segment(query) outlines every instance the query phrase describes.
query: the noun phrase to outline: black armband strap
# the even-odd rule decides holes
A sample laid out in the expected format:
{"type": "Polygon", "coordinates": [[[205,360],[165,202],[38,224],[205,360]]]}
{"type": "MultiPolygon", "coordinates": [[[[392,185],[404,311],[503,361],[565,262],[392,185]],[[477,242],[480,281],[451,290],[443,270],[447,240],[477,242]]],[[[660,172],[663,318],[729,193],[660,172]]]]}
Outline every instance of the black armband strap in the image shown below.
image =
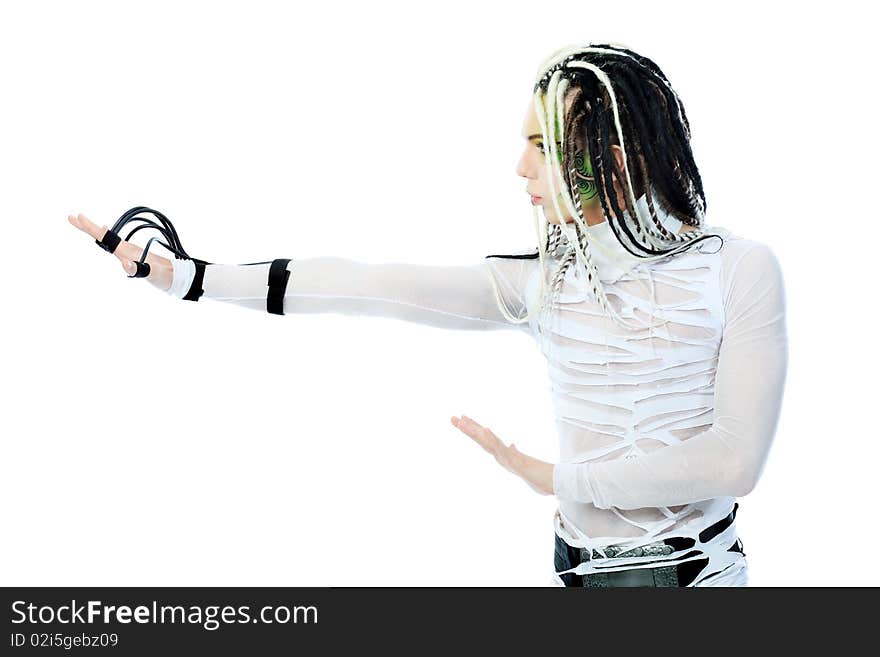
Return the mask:
{"type": "Polygon", "coordinates": [[[113,254],[121,241],[121,239],[118,234],[109,229],[108,229],[101,240],[95,240],[96,244],[109,253],[113,254]]]}
{"type": "Polygon", "coordinates": [[[136,270],[134,274],[129,275],[129,277],[137,278],[141,278],[148,277],[150,272],[150,267],[149,263],[137,261],[134,261],[134,263],[136,270]]]}
{"type": "Polygon", "coordinates": [[[204,294],[203,283],[206,265],[208,264],[207,262],[193,258],[193,261],[195,265],[195,272],[193,280],[187,293],[182,300],[197,301],[204,294]]]}
{"type": "Polygon", "coordinates": [[[283,302],[290,274],[286,267],[291,259],[274,259],[270,267],[268,277],[267,311],[272,314],[283,315],[283,302]]]}

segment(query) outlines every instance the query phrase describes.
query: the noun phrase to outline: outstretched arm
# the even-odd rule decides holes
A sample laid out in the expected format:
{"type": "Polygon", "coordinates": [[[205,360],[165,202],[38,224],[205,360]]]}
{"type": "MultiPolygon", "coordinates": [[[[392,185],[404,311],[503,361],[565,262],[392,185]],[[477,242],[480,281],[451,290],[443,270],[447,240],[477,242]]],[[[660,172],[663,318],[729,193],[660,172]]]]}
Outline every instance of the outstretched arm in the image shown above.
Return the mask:
{"type": "Polygon", "coordinates": [[[744,496],[754,488],[762,472],[776,429],[782,401],[788,355],[783,277],[777,259],[767,246],[758,243],[741,256],[732,275],[715,383],[714,422],[710,428],[677,444],[663,447],[635,458],[583,463],[557,463],[553,471],[553,492],[559,497],[593,504],[597,507],[627,509],[678,505],[721,496],[744,496]]]}
{"type": "MultiPolygon", "coordinates": [[[[531,261],[520,260],[499,262],[489,258],[471,265],[455,266],[434,266],[404,263],[370,264],[344,258],[327,256],[275,262],[278,309],[285,314],[310,313],[331,313],[388,317],[450,329],[496,329],[528,326],[507,321],[499,309],[493,287],[493,279],[506,302],[515,309],[523,303],[520,298],[531,261]]],[[[273,262],[244,265],[201,264],[175,259],[173,281],[169,292],[181,298],[186,296],[218,300],[266,312],[273,262]]]]}
{"type": "MultiPolygon", "coordinates": [[[[458,266],[435,266],[400,263],[369,264],[339,257],[322,257],[278,260],[246,264],[214,264],[196,259],[164,258],[150,252],[145,261],[150,265],[146,278],[154,285],[179,298],[194,301],[212,299],[274,314],[323,313],[382,316],[451,329],[494,329],[509,328],[528,329],[528,324],[509,321],[498,305],[502,302],[513,317],[525,316],[524,290],[528,277],[538,266],[538,261],[530,258],[487,257],[474,264],[458,266]]],[[[121,239],[112,251],[129,275],[136,273],[133,263],[140,255],[142,247],[121,239]]],[[[82,214],[68,217],[70,223],[100,242],[108,232],[107,226],[98,226],[82,214]]]]}

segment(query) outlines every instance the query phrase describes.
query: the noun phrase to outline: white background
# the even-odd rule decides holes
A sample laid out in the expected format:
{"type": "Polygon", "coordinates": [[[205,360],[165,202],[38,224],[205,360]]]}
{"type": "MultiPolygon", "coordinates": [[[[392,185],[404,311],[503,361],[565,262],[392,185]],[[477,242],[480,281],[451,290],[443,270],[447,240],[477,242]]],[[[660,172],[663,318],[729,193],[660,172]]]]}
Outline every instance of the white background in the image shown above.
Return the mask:
{"type": "Polygon", "coordinates": [[[710,222],[773,246],[786,276],[791,360],[780,425],[762,480],[741,502],[737,522],[755,586],[880,584],[879,572],[856,571],[880,536],[876,527],[877,438],[876,228],[875,52],[867,18],[845,3],[713,3],[629,2],[379,3],[155,2],[4,3],[0,16],[0,200],[4,230],[0,585],[548,585],[552,571],[554,497],[539,496],[448,423],[450,415],[467,414],[528,453],[552,462],[558,457],[545,363],[527,335],[512,331],[453,331],[379,318],[326,315],[273,316],[223,304],[179,302],[142,281],[127,279],[118,263],[65,221],[79,211],[106,225],[135,204],[154,207],[172,218],[189,253],[216,263],[336,255],[369,262],[474,263],[487,254],[534,247],[535,235],[524,181],[513,172],[523,144],[520,129],[539,62],[564,43],[620,42],[656,60],[681,96],[691,120],[694,150],[706,188],[710,222]]]}

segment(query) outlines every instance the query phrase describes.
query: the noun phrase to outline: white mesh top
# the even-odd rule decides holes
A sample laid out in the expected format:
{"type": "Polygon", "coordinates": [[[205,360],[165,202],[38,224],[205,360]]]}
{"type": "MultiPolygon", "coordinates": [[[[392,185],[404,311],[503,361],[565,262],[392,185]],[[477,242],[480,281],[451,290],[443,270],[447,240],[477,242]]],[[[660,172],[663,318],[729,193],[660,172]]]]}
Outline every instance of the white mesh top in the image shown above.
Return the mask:
{"type": "MultiPolygon", "coordinates": [[[[669,537],[692,538],[702,556],[683,548],[664,559],[664,566],[708,556],[709,560],[692,585],[744,583],[746,564],[742,553],[728,550],[737,542],[735,523],[705,543],[699,533],[732,512],[736,497],[750,493],[763,470],[780,412],[788,355],[783,278],[778,261],[769,247],[714,226],[725,241],[707,240],[685,252],[649,264],[625,252],[606,222],[589,227],[593,255],[609,302],[627,319],[656,320],[656,326],[639,330],[623,328],[603,314],[591,292],[580,285],[582,269],[570,267],[557,302],[557,318],[541,347],[546,358],[558,430],[560,459],[553,471],[553,487],[560,504],[554,516],[556,533],[571,545],[599,550],[613,544],[628,549],[669,537]]],[[[468,266],[434,266],[402,263],[366,264],[335,256],[293,259],[283,304],[285,314],[328,312],[389,317],[446,328],[524,330],[538,338],[538,322],[511,324],[497,307],[493,283],[497,285],[507,307],[522,318],[533,307],[540,284],[540,262],[537,258],[490,257],[468,266]]],[[[245,265],[206,265],[202,287],[204,297],[265,311],[269,263],[245,265]]],[[[169,293],[182,298],[193,284],[194,262],[174,259],[174,278],[169,293]]],[[[617,557],[605,571],[637,566],[649,557],[617,557]]],[[[593,573],[601,558],[564,572],[593,573]]],[[[666,217],[667,228],[678,222],[666,217]]]]}

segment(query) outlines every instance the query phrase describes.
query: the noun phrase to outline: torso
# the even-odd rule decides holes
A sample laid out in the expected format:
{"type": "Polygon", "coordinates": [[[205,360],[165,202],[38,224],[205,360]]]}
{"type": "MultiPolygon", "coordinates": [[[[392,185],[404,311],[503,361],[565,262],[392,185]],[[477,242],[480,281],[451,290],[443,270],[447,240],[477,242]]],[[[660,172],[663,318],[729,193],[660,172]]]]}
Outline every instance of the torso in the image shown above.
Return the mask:
{"type": "MultiPolygon", "coordinates": [[[[655,321],[666,323],[648,330],[623,328],[606,316],[590,292],[586,300],[574,267],[568,270],[558,301],[549,347],[545,350],[559,436],[560,460],[578,462],[622,458],[648,452],[688,438],[710,427],[713,421],[714,376],[723,327],[724,313],[720,274],[723,256],[716,252],[718,240],[706,240],[711,246],[702,254],[697,247],[665,260],[649,263],[618,281],[602,283],[609,301],[626,319],[650,320],[652,286],[656,297],[655,321]]],[[[630,510],[600,509],[590,504],[560,500],[560,512],[581,532],[595,538],[619,539],[643,536],[649,523],[664,521],[669,513],[677,517],[673,530],[706,515],[717,515],[733,501],[725,499],[716,502],[630,510]]],[[[539,281],[537,268],[529,281],[526,297],[533,300],[539,281]]],[[[531,322],[532,333],[537,339],[535,320],[531,322]]]]}

